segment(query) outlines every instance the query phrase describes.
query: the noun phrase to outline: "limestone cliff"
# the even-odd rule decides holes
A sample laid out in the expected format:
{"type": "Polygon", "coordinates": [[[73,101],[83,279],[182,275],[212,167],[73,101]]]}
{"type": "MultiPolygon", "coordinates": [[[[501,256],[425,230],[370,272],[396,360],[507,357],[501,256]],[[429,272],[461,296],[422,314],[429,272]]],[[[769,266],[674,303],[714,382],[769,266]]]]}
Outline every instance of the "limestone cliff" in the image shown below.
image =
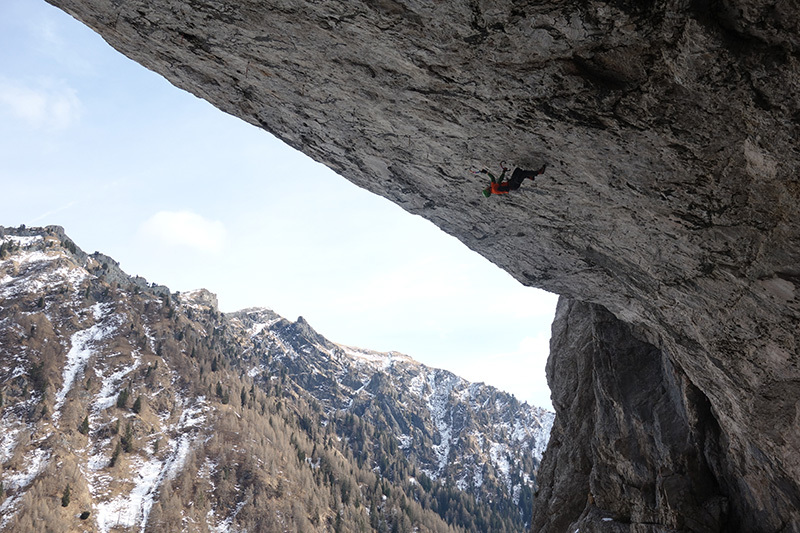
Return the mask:
{"type": "MultiPolygon", "coordinates": [[[[798,159],[800,9],[791,1],[715,0],[529,2],[520,0],[427,2],[412,0],[301,1],[297,0],[49,0],[99,31],[115,48],[220,108],[268,130],[355,182],[429,219],[522,281],[599,307],[593,312],[651,346],[645,359],[606,346],[605,359],[587,353],[571,373],[552,373],[554,390],[590,382],[596,375],[614,376],[619,384],[635,375],[639,386],[669,396],[616,393],[611,412],[631,422],[661,409],[686,418],[676,431],[633,455],[623,453],[633,435],[605,427],[612,416],[570,410],[598,408],[594,401],[557,402],[563,429],[571,417],[592,416],[594,427],[561,444],[580,456],[593,442],[632,463],[604,482],[610,493],[633,502],[642,490],[638,462],[654,465],[680,451],[688,459],[665,462],[667,469],[683,465],[677,479],[694,487],[692,494],[713,499],[705,529],[672,520],[685,508],[671,497],[648,501],[646,514],[621,504],[591,524],[609,531],[800,531],[800,416],[799,317],[800,255],[798,159]],[[502,161],[521,166],[550,165],[537,182],[505,198],[481,196],[482,178],[467,171],[502,161]],[[609,371],[597,375],[595,365],[618,361],[609,371]],[[698,437],[710,431],[714,446],[698,437]]],[[[536,502],[535,516],[564,514],[563,502],[584,498],[585,524],[593,515],[585,499],[594,478],[588,475],[586,486],[573,486],[570,497],[536,502]]],[[[554,467],[554,483],[568,474],[554,467]]],[[[609,499],[594,497],[596,507],[609,499]]]]}
{"type": "MultiPolygon", "coordinates": [[[[563,300],[559,304],[553,329],[552,352],[547,371],[553,385],[553,400],[558,413],[548,450],[548,460],[540,473],[540,491],[537,497],[537,514],[532,531],[674,531],[711,532],[723,530],[731,502],[729,496],[738,480],[728,477],[726,442],[704,396],[666,354],[645,340],[643,331],[622,323],[600,306],[563,300]]],[[[745,531],[757,531],[753,525],[746,525],[745,531]]]]}

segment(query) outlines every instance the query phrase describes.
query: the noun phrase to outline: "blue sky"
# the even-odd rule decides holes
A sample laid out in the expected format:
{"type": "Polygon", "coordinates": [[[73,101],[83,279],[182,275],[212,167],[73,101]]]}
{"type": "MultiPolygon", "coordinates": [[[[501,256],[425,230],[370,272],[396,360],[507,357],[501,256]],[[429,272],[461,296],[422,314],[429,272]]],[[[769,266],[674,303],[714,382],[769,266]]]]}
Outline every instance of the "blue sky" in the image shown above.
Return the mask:
{"type": "Polygon", "coordinates": [[[98,35],[42,0],[2,0],[0,14],[0,224],[6,226],[59,224],[86,252],[100,251],[118,260],[125,271],[179,291],[203,287],[217,294],[223,311],[265,306],[292,320],[302,314],[316,330],[335,342],[372,349],[401,351],[431,366],[448,369],[470,380],[487,382],[536,405],[551,406],[543,372],[556,296],[522,286],[505,273],[427,221],[357,187],[264,132],[210,106],[114,51],[98,35]]]}

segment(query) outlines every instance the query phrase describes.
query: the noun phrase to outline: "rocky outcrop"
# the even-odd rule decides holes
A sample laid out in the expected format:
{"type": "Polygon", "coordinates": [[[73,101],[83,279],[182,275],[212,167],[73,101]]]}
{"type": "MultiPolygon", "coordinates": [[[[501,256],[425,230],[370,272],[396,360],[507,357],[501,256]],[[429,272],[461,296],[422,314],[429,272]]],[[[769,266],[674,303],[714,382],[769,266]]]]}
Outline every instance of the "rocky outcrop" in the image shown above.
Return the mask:
{"type": "MultiPolygon", "coordinates": [[[[707,533],[727,530],[729,497],[736,492],[736,479],[726,479],[726,443],[705,397],[665,353],[643,339],[642,333],[621,322],[600,306],[561,300],[553,327],[552,353],[547,370],[553,389],[553,401],[559,413],[541,473],[533,531],[603,531],[626,532],[687,531],[707,533]]],[[[746,517],[745,531],[754,531],[763,526],[746,517]]]]}
{"type": "MultiPolygon", "coordinates": [[[[647,340],[660,355],[662,374],[646,371],[647,387],[666,387],[675,414],[705,406],[725,459],[708,467],[729,511],[721,521],[731,531],[765,532],[800,529],[799,328],[800,255],[798,153],[798,9],[795,3],[744,0],[635,2],[629,1],[541,2],[468,0],[427,3],[404,0],[333,1],[111,0],[49,0],[99,31],[117,49],[223,110],[270,131],[360,185],[429,219],[525,283],[599,305],[647,340]],[[502,160],[521,166],[549,164],[546,174],[508,198],[482,198],[482,177],[468,171],[502,160]]],[[[656,498],[652,528],[676,527],[671,512],[656,498]]],[[[691,417],[675,438],[699,439],[698,421],[691,417]]],[[[608,438],[620,430],[594,426],[592,441],[608,438]]],[[[614,408],[633,416],[648,409],[620,403],[614,408]]],[[[661,450],[641,460],[651,465],[670,454],[661,450]]],[[[701,506],[718,490],[711,488],[689,506],[701,506]]],[[[684,474],[702,485],[708,471],[684,474]]],[[[559,416],[582,416],[562,403],[559,416]]],[[[580,364],[584,372],[594,372],[595,357],[580,364]]],[[[547,513],[564,513],[554,500],[547,513]]]]}

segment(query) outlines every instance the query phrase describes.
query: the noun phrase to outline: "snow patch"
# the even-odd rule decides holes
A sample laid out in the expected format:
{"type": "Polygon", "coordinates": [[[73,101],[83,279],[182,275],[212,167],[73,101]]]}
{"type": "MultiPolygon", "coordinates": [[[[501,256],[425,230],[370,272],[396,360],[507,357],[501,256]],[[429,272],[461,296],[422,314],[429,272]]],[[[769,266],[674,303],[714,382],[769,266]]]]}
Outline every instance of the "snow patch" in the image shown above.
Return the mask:
{"type": "Polygon", "coordinates": [[[266,329],[268,330],[274,325],[282,320],[282,317],[276,315],[276,317],[266,321],[267,322],[258,322],[252,325],[249,330],[249,334],[251,338],[256,337],[260,334],[266,329]]]}
{"type": "MultiPolygon", "coordinates": [[[[247,502],[248,501],[240,501],[237,505],[233,512],[216,526],[209,526],[209,530],[213,533],[226,533],[230,532],[235,518],[247,502]]],[[[209,518],[213,518],[215,514],[213,509],[208,512],[209,518]]]]}
{"type": "Polygon", "coordinates": [[[44,469],[50,456],[49,450],[39,448],[34,450],[27,456],[24,461],[27,465],[24,470],[6,477],[4,481],[4,485],[9,488],[16,489],[21,489],[28,486],[44,469]]]}
{"type": "Polygon", "coordinates": [[[512,492],[512,501],[513,501],[515,505],[519,506],[520,499],[522,486],[518,484],[513,487],[512,492]]]}
{"type": "Polygon", "coordinates": [[[17,505],[25,494],[25,491],[21,490],[30,485],[34,480],[46,467],[51,454],[49,450],[39,448],[34,450],[26,456],[24,462],[26,465],[22,471],[2,477],[4,487],[17,490],[18,491],[0,504],[0,529],[4,529],[18,510],[17,505]]]}
{"type": "Polygon", "coordinates": [[[462,383],[463,379],[444,371],[434,370],[428,373],[428,382],[429,388],[432,392],[428,398],[427,404],[434,424],[439,432],[440,438],[439,444],[433,445],[433,449],[438,459],[438,473],[442,472],[448,463],[451,448],[452,430],[452,414],[448,408],[449,399],[454,388],[462,383]]]}
{"type": "Polygon", "coordinates": [[[409,392],[417,396],[418,397],[422,398],[424,393],[425,379],[424,374],[421,373],[413,377],[409,386],[409,392]]]}
{"type": "Polygon", "coordinates": [[[39,235],[33,236],[20,236],[8,235],[0,239],[0,243],[11,242],[23,248],[29,247],[33,244],[43,240],[43,237],[39,235]]]}
{"type": "Polygon", "coordinates": [[[541,427],[535,437],[535,445],[532,451],[533,454],[540,462],[547,447],[555,417],[554,413],[544,412],[540,418],[541,427]]]}
{"type": "Polygon", "coordinates": [[[135,527],[138,523],[142,523],[142,531],[144,531],[144,525],[152,507],[156,489],[162,476],[162,464],[156,457],[144,462],[142,458],[134,456],[131,460],[133,470],[138,472],[134,487],[129,495],[121,495],[109,501],[98,503],[95,507],[95,518],[100,532],[107,533],[113,528],[119,527],[130,528],[135,527]]]}
{"type": "Polygon", "coordinates": [[[91,356],[95,353],[93,349],[95,345],[110,337],[122,323],[122,317],[118,315],[108,317],[112,305],[97,303],[92,308],[93,316],[98,323],[87,329],[76,332],[71,337],[71,347],[67,355],[67,360],[63,372],[62,387],[55,396],[56,401],[54,407],[53,420],[57,422],[61,415],[60,411],[78,373],[82,372],[91,356]]]}
{"type": "Polygon", "coordinates": [[[11,428],[4,418],[0,424],[0,429],[2,429],[2,437],[0,437],[0,464],[4,463],[10,459],[13,451],[16,446],[18,440],[17,437],[20,431],[20,427],[11,428]]]}
{"type": "Polygon", "coordinates": [[[155,354],[157,352],[155,344],[155,338],[152,332],[149,327],[145,324],[143,324],[143,328],[146,336],[149,342],[151,353],[155,354]]]}
{"type": "Polygon", "coordinates": [[[490,447],[490,455],[492,462],[495,467],[502,475],[503,480],[506,482],[510,490],[510,464],[508,460],[508,447],[502,443],[492,443],[490,447]]]}
{"type": "Polygon", "coordinates": [[[409,449],[413,441],[413,437],[405,434],[401,434],[396,437],[399,442],[399,447],[404,450],[409,449]]]}
{"type": "Polygon", "coordinates": [[[398,363],[414,364],[418,364],[409,357],[403,354],[396,352],[378,352],[340,345],[345,354],[351,358],[354,362],[364,364],[377,370],[387,371],[394,365],[398,363]]]}
{"type": "Polygon", "coordinates": [[[473,481],[474,485],[476,488],[480,488],[483,484],[484,479],[483,476],[483,471],[479,464],[475,471],[474,470],[473,481]]]}
{"type": "Polygon", "coordinates": [[[137,369],[141,363],[141,355],[136,352],[132,354],[133,359],[132,363],[123,367],[106,377],[104,374],[105,369],[100,367],[99,365],[94,368],[95,372],[102,381],[101,389],[93,403],[92,414],[94,418],[102,411],[115,405],[120,384],[127,375],[137,369]]]}
{"type": "MultiPolygon", "coordinates": [[[[137,472],[137,477],[130,493],[96,504],[96,519],[99,533],[108,533],[113,528],[140,528],[141,533],[145,531],[148,519],[160,487],[165,480],[173,479],[181,470],[191,449],[191,445],[198,436],[199,428],[205,421],[205,412],[207,408],[205,397],[199,397],[191,407],[182,410],[179,421],[164,431],[175,436],[167,441],[168,452],[163,460],[153,456],[146,459],[136,455],[131,458],[131,471],[137,472]]],[[[96,495],[109,486],[113,479],[106,474],[88,475],[91,494],[96,495]]],[[[96,468],[102,466],[102,460],[94,460],[90,465],[96,468]]],[[[183,405],[183,400],[179,398],[179,405],[183,405]]]]}
{"type": "Polygon", "coordinates": [[[268,327],[269,326],[265,323],[254,324],[253,326],[250,330],[250,335],[251,337],[255,337],[259,335],[264,329],[268,327]]]}
{"type": "Polygon", "coordinates": [[[48,268],[51,264],[64,257],[61,253],[54,251],[32,251],[15,254],[5,261],[0,261],[0,269],[7,265],[11,265],[11,273],[6,272],[0,281],[0,297],[15,297],[25,294],[34,294],[51,292],[65,284],[75,288],[89,275],[83,268],[71,266],[62,266],[58,268],[48,268]]]}

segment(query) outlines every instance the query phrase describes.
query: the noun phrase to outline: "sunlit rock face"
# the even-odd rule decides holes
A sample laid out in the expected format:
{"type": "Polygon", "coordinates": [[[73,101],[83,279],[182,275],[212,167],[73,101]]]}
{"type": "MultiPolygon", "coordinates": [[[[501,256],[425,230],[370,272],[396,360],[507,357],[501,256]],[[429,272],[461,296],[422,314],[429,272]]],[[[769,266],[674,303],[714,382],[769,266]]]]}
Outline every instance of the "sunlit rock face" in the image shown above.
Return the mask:
{"type": "MultiPolygon", "coordinates": [[[[360,185],[428,219],[523,282],[602,307],[652,345],[677,380],[663,379],[665,390],[679,398],[685,386],[718,428],[721,457],[710,471],[681,473],[689,483],[705,483],[711,474],[721,498],[712,514],[720,531],[798,531],[800,518],[800,367],[798,357],[800,262],[798,153],[798,6],[789,2],[653,2],[395,1],[279,1],[49,0],[100,32],[117,49],[223,110],[266,129],[360,185]],[[483,198],[484,177],[469,171],[502,162],[529,168],[548,163],[546,173],[507,197],[483,198]]],[[[552,374],[554,388],[573,386],[592,375],[596,361],[586,356],[579,374],[552,374]]],[[[563,445],[579,450],[610,437],[600,418],[594,430],[563,445]]],[[[644,532],[673,526],[668,510],[656,511],[644,532]]],[[[629,498],[633,473],[613,479],[621,498],[629,498]]],[[[558,500],[537,502],[535,515],[561,513],[558,500]]],[[[559,402],[559,416],[580,416],[576,405],[559,402]]],[[[588,487],[577,487],[588,513],[591,509],[588,487]]],[[[647,408],[617,404],[621,416],[647,408]]],[[[698,433],[697,420],[689,416],[684,432],[698,433]]],[[[554,479],[567,475],[555,464],[554,479]]],[[[597,518],[597,528],[612,524],[597,518]]],[[[699,459],[711,452],[700,446],[699,459]]],[[[662,445],[684,446],[666,439],[662,445]]]]}

